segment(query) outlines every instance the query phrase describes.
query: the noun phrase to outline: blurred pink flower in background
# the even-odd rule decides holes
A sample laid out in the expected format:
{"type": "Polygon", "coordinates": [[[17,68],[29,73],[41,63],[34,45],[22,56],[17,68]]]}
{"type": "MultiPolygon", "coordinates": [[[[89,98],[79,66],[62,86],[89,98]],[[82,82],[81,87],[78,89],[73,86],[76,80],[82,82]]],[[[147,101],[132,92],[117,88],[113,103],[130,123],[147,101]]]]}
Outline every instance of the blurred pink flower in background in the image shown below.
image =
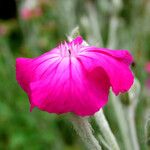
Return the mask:
{"type": "Polygon", "coordinates": [[[146,77],[148,78],[145,80],[144,92],[146,96],[146,98],[147,96],[149,100],[150,94],[150,77],[146,77]]]}
{"type": "Polygon", "coordinates": [[[0,25],[0,36],[4,36],[7,32],[7,27],[4,25],[0,25]]]}
{"type": "Polygon", "coordinates": [[[42,15],[42,9],[40,7],[38,2],[40,1],[36,0],[31,0],[33,1],[29,0],[25,0],[23,4],[22,5],[21,9],[20,10],[20,15],[23,20],[30,20],[30,19],[38,17],[42,15]]]}
{"type": "Polygon", "coordinates": [[[148,61],[145,65],[145,71],[146,71],[148,76],[147,77],[145,81],[145,95],[149,97],[150,95],[149,90],[150,92],[150,75],[149,77],[150,73],[150,62],[148,61]]]}
{"type": "Polygon", "coordinates": [[[33,107],[37,107],[42,110],[51,113],[55,113],[59,114],[63,113],[72,112],[76,114],[81,116],[85,116],[92,115],[105,105],[108,101],[108,97],[110,88],[111,86],[113,91],[117,96],[120,92],[124,92],[128,91],[133,83],[134,78],[132,73],[130,69],[130,64],[132,63],[133,59],[130,53],[126,50],[112,50],[104,48],[98,48],[94,46],[85,46],[83,43],[82,37],[78,36],[78,37],[69,43],[65,42],[48,52],[36,58],[16,58],[16,78],[18,82],[25,92],[28,94],[31,106],[31,111],[33,107]]]}
{"type": "Polygon", "coordinates": [[[145,65],[145,71],[148,73],[150,73],[150,62],[147,62],[145,65]]]}
{"type": "Polygon", "coordinates": [[[42,12],[40,8],[36,8],[32,10],[25,8],[21,10],[21,18],[24,20],[29,20],[33,18],[38,17],[42,15],[42,12]]]}
{"type": "Polygon", "coordinates": [[[150,79],[149,77],[146,81],[146,86],[150,91],[150,79]]]}

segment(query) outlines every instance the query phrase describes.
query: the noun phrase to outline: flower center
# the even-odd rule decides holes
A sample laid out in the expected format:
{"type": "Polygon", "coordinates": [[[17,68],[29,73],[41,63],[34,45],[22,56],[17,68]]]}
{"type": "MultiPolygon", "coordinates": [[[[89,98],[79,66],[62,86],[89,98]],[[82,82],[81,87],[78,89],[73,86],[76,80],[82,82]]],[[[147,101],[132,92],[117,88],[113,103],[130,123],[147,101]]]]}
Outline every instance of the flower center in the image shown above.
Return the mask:
{"type": "Polygon", "coordinates": [[[80,51],[81,45],[79,44],[70,43],[64,42],[64,43],[59,45],[59,47],[58,47],[60,51],[60,55],[63,57],[76,57],[79,51],[80,51]]]}
{"type": "Polygon", "coordinates": [[[72,50],[68,49],[69,54],[71,55],[71,51],[72,50]]]}

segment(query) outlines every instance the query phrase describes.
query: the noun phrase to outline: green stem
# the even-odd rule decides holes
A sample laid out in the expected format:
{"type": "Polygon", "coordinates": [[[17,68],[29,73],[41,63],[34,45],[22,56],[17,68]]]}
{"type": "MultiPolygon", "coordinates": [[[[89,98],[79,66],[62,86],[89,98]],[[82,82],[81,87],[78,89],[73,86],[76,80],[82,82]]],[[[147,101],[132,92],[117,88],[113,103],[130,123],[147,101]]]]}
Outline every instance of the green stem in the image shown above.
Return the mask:
{"type": "Polygon", "coordinates": [[[135,122],[135,113],[137,105],[139,101],[139,99],[140,89],[141,89],[139,81],[135,78],[134,80],[134,84],[133,85],[129,91],[128,93],[130,102],[130,106],[129,104],[126,108],[126,111],[128,122],[130,132],[132,144],[133,144],[133,148],[137,150],[139,150],[140,149],[137,136],[135,122]]]}
{"type": "Polygon", "coordinates": [[[119,24],[119,20],[118,20],[117,16],[113,16],[110,18],[109,31],[108,43],[107,47],[109,48],[113,48],[111,49],[116,48],[117,42],[116,38],[117,36],[117,32],[119,24]]]}
{"type": "Polygon", "coordinates": [[[128,108],[127,111],[127,117],[129,125],[130,130],[131,140],[133,145],[133,149],[137,150],[141,149],[139,147],[136,131],[135,122],[135,116],[134,109],[130,108],[128,108]]]}
{"type": "MultiPolygon", "coordinates": [[[[88,15],[89,23],[91,27],[91,33],[90,38],[91,40],[94,39],[98,40],[98,46],[99,46],[103,47],[103,43],[102,38],[100,32],[100,26],[98,22],[98,17],[94,4],[92,0],[87,0],[87,2],[85,3],[88,15]]],[[[91,41],[91,43],[94,43],[94,41],[91,41]]]]}
{"type": "Polygon", "coordinates": [[[108,144],[111,148],[111,150],[120,150],[120,149],[114,136],[110,128],[106,118],[104,114],[102,108],[100,111],[95,114],[95,119],[99,127],[101,132],[104,137],[104,138],[108,144]]]}
{"type": "Polygon", "coordinates": [[[115,96],[112,92],[111,94],[111,102],[115,112],[117,121],[119,126],[120,131],[122,136],[122,139],[124,144],[125,150],[133,150],[129,134],[129,132],[127,124],[127,119],[126,121],[125,116],[122,105],[119,99],[119,97],[115,96]]]}
{"type": "Polygon", "coordinates": [[[71,121],[76,132],[78,133],[82,140],[85,144],[89,150],[101,150],[101,146],[99,144],[97,140],[94,136],[92,132],[92,128],[89,122],[88,123],[88,119],[84,117],[80,117],[75,115],[72,115],[70,121],[71,119],[71,121]]]}
{"type": "Polygon", "coordinates": [[[103,135],[102,137],[99,133],[98,138],[99,140],[106,149],[111,150],[111,148],[103,137],[103,135]]]}

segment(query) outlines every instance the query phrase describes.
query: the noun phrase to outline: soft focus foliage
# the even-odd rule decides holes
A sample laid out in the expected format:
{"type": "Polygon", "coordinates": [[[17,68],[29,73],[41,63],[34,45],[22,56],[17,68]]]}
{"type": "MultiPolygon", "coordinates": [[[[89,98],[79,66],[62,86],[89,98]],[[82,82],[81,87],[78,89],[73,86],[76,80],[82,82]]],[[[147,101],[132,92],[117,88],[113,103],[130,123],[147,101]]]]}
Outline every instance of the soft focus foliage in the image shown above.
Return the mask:
{"type": "MultiPolygon", "coordinates": [[[[28,99],[26,95],[17,84],[15,78],[15,57],[35,57],[51,49],[61,41],[64,40],[71,30],[78,25],[83,36],[90,44],[105,47],[112,47],[118,49],[128,49],[134,55],[134,63],[132,67],[135,75],[140,82],[141,88],[138,98],[137,107],[135,111],[135,119],[139,145],[142,150],[148,150],[150,146],[149,115],[150,117],[150,74],[145,71],[145,65],[150,59],[150,25],[149,21],[150,15],[150,0],[123,0],[121,4],[117,3],[114,8],[110,0],[34,0],[36,4],[33,5],[32,16],[25,13],[25,17],[22,16],[24,0],[16,0],[17,6],[17,17],[9,20],[0,20],[0,149],[5,150],[15,150],[19,149],[26,150],[26,149],[31,150],[49,149],[56,150],[83,150],[85,148],[76,134],[66,116],[61,115],[59,116],[39,111],[35,109],[30,114],[28,99]]],[[[122,143],[121,134],[119,130],[114,111],[111,106],[111,99],[110,102],[104,109],[110,125],[117,139],[121,149],[125,150],[122,143]]],[[[131,103],[126,99],[122,101],[123,108],[126,109],[131,103]]],[[[93,125],[97,132],[99,132],[93,120],[92,121],[93,125]]],[[[121,98],[124,97],[128,97],[128,95],[122,95],[121,98]]],[[[117,0],[113,0],[115,3],[117,0]]]]}

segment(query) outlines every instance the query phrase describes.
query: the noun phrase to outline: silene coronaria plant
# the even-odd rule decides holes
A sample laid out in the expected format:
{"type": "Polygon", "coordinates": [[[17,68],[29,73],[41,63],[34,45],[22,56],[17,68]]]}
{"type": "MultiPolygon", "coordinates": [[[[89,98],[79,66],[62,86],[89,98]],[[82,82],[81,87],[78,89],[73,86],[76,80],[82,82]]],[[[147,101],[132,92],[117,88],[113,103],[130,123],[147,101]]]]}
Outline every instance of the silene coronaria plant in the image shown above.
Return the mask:
{"type": "Polygon", "coordinates": [[[98,111],[105,105],[107,105],[110,88],[112,88],[112,90],[117,96],[120,92],[122,93],[128,91],[133,83],[134,77],[132,71],[130,70],[130,66],[133,60],[133,58],[130,53],[126,50],[112,50],[105,48],[100,48],[93,46],[87,46],[80,35],[70,42],[64,42],[60,44],[55,48],[38,57],[32,59],[30,58],[16,58],[16,78],[19,84],[22,88],[28,95],[31,106],[31,110],[35,107],[40,109],[49,113],[54,113],[59,114],[71,112],[79,116],[89,116],[93,115],[98,111]]]}

